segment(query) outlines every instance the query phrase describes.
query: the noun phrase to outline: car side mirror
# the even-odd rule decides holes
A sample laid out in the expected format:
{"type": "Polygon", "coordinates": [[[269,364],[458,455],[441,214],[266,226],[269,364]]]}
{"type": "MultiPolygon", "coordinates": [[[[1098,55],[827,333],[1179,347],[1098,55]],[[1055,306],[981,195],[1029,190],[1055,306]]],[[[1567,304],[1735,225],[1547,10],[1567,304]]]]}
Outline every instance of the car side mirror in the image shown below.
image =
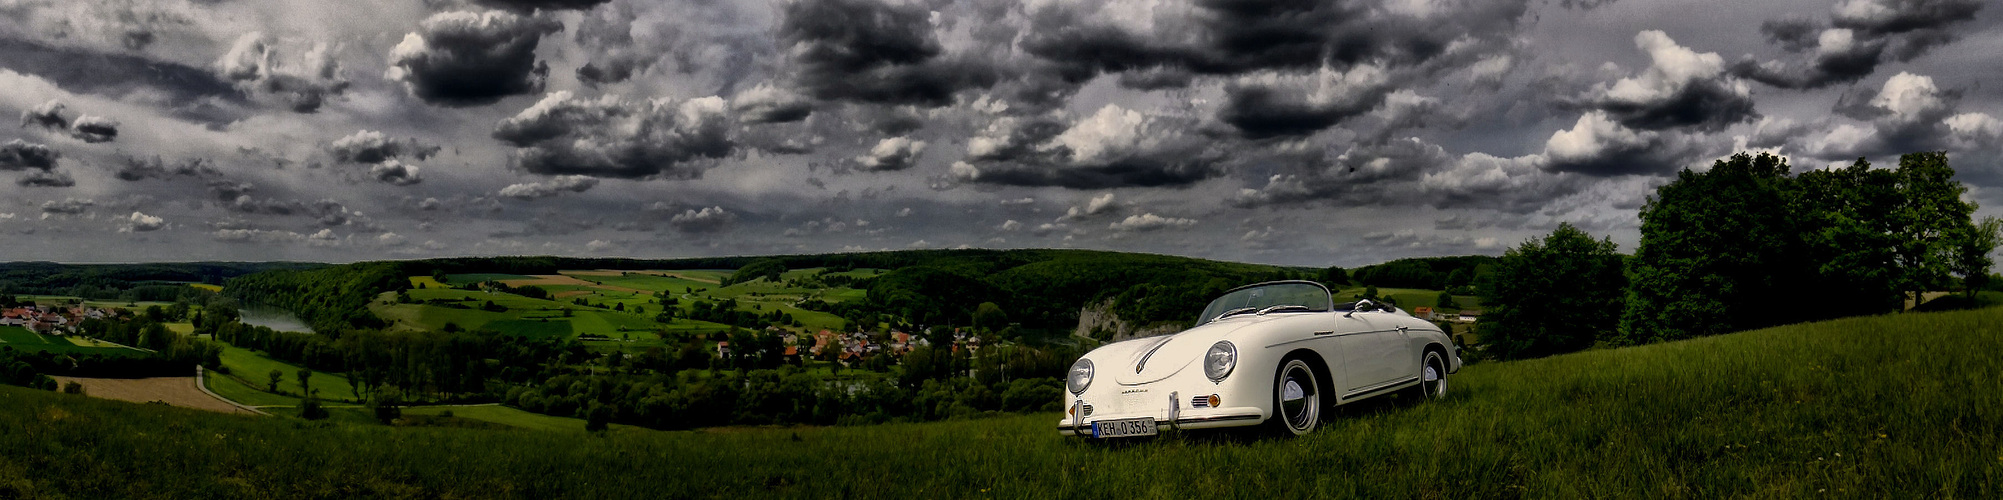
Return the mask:
{"type": "Polygon", "coordinates": [[[1368,299],[1364,299],[1357,302],[1353,305],[1351,311],[1344,316],[1347,317],[1353,317],[1353,314],[1357,312],[1370,312],[1379,309],[1376,303],[1368,299]]]}

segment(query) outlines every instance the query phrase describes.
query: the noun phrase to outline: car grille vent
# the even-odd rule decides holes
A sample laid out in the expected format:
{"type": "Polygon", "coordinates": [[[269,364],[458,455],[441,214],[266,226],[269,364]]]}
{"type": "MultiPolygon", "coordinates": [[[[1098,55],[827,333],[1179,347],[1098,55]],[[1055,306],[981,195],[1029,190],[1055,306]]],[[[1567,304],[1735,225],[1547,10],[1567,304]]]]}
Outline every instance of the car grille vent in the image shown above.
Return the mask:
{"type": "Polygon", "coordinates": [[[1081,416],[1092,416],[1094,409],[1093,405],[1086,403],[1082,403],[1080,411],[1081,411],[1081,416]]]}
{"type": "Polygon", "coordinates": [[[1193,396],[1191,402],[1191,408],[1204,408],[1209,407],[1209,396],[1205,395],[1193,396]]]}

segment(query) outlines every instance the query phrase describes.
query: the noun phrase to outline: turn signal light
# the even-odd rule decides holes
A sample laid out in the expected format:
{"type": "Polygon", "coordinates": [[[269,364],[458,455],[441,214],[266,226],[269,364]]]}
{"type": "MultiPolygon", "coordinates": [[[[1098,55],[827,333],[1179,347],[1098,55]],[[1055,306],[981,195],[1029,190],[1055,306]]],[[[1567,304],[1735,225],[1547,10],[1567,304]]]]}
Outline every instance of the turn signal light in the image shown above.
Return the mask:
{"type": "Polygon", "coordinates": [[[1212,394],[1207,397],[1208,406],[1214,408],[1220,407],[1221,403],[1221,398],[1216,394],[1212,394]]]}

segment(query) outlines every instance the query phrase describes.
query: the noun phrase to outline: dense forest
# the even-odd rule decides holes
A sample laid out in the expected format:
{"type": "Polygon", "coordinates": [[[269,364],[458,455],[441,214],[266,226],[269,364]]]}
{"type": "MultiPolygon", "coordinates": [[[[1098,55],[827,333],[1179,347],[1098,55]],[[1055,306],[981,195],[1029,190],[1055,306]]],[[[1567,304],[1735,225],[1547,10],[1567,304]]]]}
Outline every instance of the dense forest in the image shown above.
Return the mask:
{"type": "Polygon", "coordinates": [[[220,285],[230,278],[267,271],[324,268],[327,264],[278,262],[252,263],[219,262],[136,264],[62,264],[46,262],[0,262],[0,295],[59,295],[101,300],[154,301],[174,301],[188,290],[187,282],[220,285]]]}
{"type": "Polygon", "coordinates": [[[1498,258],[1490,256],[1451,256],[1445,257],[1410,258],[1395,260],[1381,264],[1356,268],[1348,273],[1350,278],[1360,284],[1379,287],[1448,290],[1456,294],[1472,294],[1477,280],[1491,272],[1498,258]]]}

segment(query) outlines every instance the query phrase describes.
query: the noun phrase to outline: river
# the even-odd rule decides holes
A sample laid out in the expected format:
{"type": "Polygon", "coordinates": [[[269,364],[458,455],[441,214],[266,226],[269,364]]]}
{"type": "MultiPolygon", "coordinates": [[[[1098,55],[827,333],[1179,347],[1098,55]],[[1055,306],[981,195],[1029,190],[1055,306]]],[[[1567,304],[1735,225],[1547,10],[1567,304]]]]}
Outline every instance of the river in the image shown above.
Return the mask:
{"type": "Polygon", "coordinates": [[[307,333],[315,332],[300,319],[288,311],[282,309],[269,307],[245,307],[240,310],[242,322],[246,324],[265,327],[280,331],[307,333]]]}

